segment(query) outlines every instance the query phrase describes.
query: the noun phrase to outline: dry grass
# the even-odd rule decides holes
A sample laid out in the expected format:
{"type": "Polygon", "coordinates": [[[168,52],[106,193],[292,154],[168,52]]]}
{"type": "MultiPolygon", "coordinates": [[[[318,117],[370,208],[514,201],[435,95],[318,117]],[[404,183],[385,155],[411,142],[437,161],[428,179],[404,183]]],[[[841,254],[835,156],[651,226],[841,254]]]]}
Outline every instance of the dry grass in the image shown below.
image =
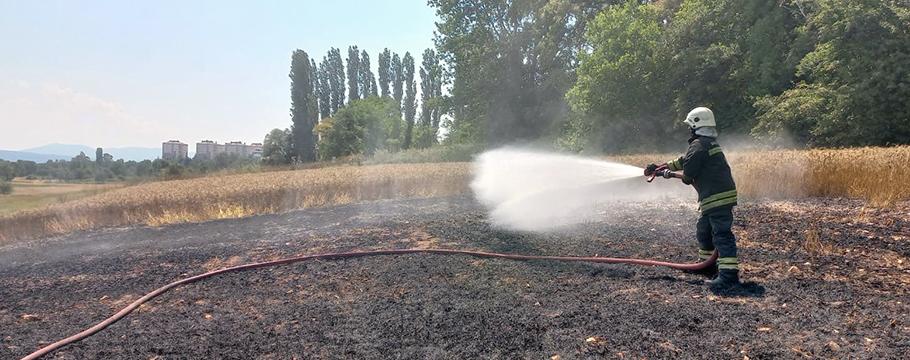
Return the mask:
{"type": "Polygon", "coordinates": [[[465,163],[385,165],[359,167],[349,166],[304,170],[215,176],[193,179],[158,182],[131,186],[63,204],[52,205],[42,209],[20,212],[0,218],[0,242],[45,236],[98,227],[138,224],[158,225],[242,217],[258,214],[274,213],[288,210],[341,204],[382,199],[443,196],[466,192],[470,174],[470,166],[465,163]]]}
{"type": "MultiPolygon", "coordinates": [[[[789,150],[725,152],[731,165],[739,193],[746,198],[796,198],[809,196],[820,197],[847,197],[867,200],[871,205],[886,206],[902,200],[910,200],[910,146],[887,147],[873,147],[846,149],[789,150]]],[[[611,157],[616,161],[642,166],[650,162],[670,160],[674,155],[662,154],[648,154],[611,157]]]]}
{"type": "Polygon", "coordinates": [[[830,255],[835,250],[833,245],[825,242],[821,239],[820,232],[816,229],[812,229],[804,231],[804,242],[802,245],[803,250],[812,255],[830,255]]]}

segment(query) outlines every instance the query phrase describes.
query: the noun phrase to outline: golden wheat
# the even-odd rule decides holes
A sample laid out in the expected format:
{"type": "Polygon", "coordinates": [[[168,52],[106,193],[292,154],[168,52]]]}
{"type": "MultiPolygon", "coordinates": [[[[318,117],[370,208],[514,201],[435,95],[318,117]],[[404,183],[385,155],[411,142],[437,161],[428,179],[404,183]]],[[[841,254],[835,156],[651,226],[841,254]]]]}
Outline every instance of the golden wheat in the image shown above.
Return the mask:
{"type": "Polygon", "coordinates": [[[383,199],[443,196],[466,192],[470,174],[470,165],[463,163],[438,164],[384,165],[370,166],[345,166],[315,169],[215,176],[193,179],[156,182],[119,189],[91,197],[38,210],[22,212],[0,218],[0,241],[37,237],[99,227],[138,224],[159,225],[238,217],[279,212],[288,210],[383,199]]]}
{"type": "MultiPolygon", "coordinates": [[[[886,206],[898,201],[910,199],[910,146],[893,147],[870,147],[846,149],[782,150],[725,151],[733,172],[739,193],[746,198],[795,198],[811,196],[816,197],[847,197],[867,200],[871,205],[886,206]]],[[[651,162],[661,162],[680,155],[656,154],[610,157],[615,161],[641,166],[651,162]]]]}

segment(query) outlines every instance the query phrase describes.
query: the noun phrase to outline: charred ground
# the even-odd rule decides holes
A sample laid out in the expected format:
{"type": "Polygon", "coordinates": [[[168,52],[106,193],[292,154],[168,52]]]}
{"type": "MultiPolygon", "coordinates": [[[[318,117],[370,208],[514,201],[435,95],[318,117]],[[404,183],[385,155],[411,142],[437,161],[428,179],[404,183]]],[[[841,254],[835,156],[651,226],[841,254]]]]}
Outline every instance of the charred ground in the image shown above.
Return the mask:
{"type": "MultiPolygon", "coordinates": [[[[415,255],[312,262],[224,275],[165,293],[99,334],[54,353],[54,358],[500,358],[675,357],[768,358],[833,357],[898,358],[910,351],[910,203],[883,210],[864,209],[861,202],[817,199],[794,202],[756,201],[737,208],[737,228],[745,279],[757,283],[735,293],[715,294],[703,287],[700,277],[661,268],[479,259],[461,256],[415,255]]],[[[197,224],[94,231],[0,247],[0,359],[16,358],[98,322],[148,291],[173,280],[225,266],[318,252],[388,248],[439,247],[550,255],[599,255],[692,261],[694,209],[686,203],[657,208],[625,203],[608,218],[548,236],[492,230],[481,208],[467,197],[388,201],[197,224]]]]}

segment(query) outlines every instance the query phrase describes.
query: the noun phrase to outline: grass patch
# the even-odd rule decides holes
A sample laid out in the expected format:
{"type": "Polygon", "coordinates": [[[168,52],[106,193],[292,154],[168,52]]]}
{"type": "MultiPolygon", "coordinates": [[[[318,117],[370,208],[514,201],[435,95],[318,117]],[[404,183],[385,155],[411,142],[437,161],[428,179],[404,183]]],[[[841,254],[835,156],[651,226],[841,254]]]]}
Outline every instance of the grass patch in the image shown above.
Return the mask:
{"type": "Polygon", "coordinates": [[[120,184],[101,184],[65,183],[17,179],[11,182],[12,192],[8,195],[0,195],[0,215],[5,215],[25,210],[33,209],[74,200],[100,194],[124,186],[120,184]]]}
{"type": "Polygon", "coordinates": [[[363,162],[367,164],[417,163],[467,162],[472,161],[474,156],[483,151],[479,145],[465,144],[463,145],[439,145],[424,149],[410,149],[397,152],[379,151],[371,157],[367,158],[363,162]]]}

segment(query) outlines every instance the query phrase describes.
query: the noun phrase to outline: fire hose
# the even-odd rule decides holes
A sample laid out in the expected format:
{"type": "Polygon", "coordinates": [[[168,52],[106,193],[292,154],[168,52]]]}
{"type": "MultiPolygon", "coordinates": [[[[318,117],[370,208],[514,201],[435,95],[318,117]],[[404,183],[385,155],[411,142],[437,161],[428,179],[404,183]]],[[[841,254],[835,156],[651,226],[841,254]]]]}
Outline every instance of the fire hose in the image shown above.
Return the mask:
{"type": "Polygon", "coordinates": [[[455,255],[465,255],[483,258],[497,258],[524,261],[531,260],[624,264],[651,266],[661,266],[679,270],[692,271],[704,269],[714,264],[718,256],[716,250],[711,258],[699,263],[676,263],[652,260],[625,258],[598,257],[558,256],[528,255],[511,254],[464,250],[444,249],[413,249],[374,250],[316,254],[306,255],[270,261],[246,264],[212,271],[175,281],[148,293],[108,318],[78,333],[48,345],[22,358],[24,360],[38,359],[60,348],[88,337],[100,331],[121,319],[145,303],[157,296],[171,289],[217,275],[237,271],[289,264],[309,260],[321,259],[325,260],[384,255],[428,254],[455,255]]]}

